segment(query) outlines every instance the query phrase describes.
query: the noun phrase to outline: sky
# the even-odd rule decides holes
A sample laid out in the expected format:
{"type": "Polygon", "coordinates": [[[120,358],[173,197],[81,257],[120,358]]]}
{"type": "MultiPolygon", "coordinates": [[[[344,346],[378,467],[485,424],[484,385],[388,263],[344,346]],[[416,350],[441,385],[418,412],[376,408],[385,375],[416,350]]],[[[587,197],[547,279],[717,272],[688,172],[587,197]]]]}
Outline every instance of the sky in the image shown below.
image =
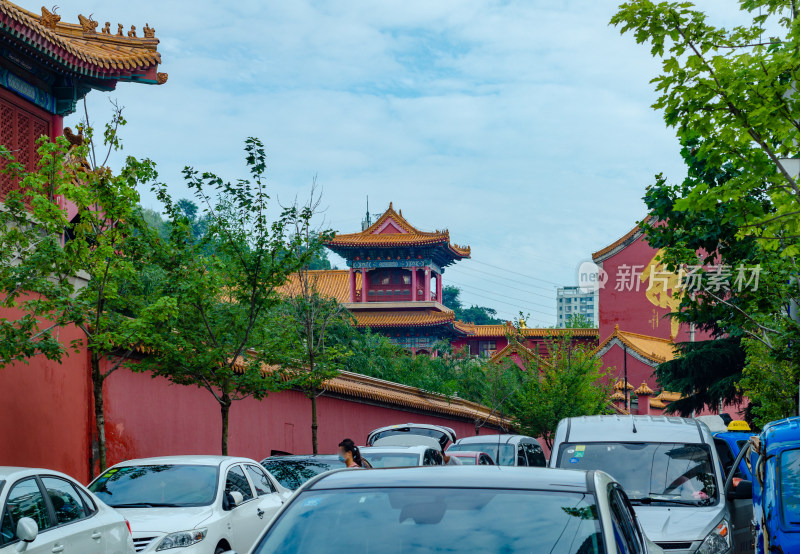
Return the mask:
{"type": "MultiPolygon", "coordinates": [[[[268,153],[268,180],[275,202],[304,201],[315,177],[323,195],[320,225],[345,233],[359,230],[368,206],[374,218],[392,203],[414,225],[423,230],[449,229],[452,242],[472,247],[472,258],[446,268],[443,282],[461,287],[463,302],[493,307],[504,320],[526,313],[528,325],[555,325],[556,287],[575,285],[579,264],[632,228],[645,214],[642,194],[659,171],[675,182],[685,176],[673,130],[666,129],[660,114],[649,108],[656,98],[650,81],[661,67],[646,48],[607,24],[619,3],[615,0],[399,0],[331,2],[298,0],[180,1],[61,0],[58,11],[63,21],[77,22],[78,12],[105,23],[155,27],[167,83],[159,87],[122,83],[111,93],[92,92],[87,99],[91,123],[100,125],[111,116],[110,98],[122,105],[128,122],[122,134],[126,155],[152,158],[175,198],[190,197],[180,172],[187,165],[231,180],[246,176],[243,155],[244,140],[251,135],[262,139],[268,153]]],[[[730,0],[699,0],[696,4],[722,25],[737,15],[730,0]]],[[[151,191],[141,190],[144,206],[161,209],[151,191]]],[[[68,117],[64,125],[75,125],[83,115],[68,117]]],[[[17,1],[37,14],[40,5],[17,1]]]]}

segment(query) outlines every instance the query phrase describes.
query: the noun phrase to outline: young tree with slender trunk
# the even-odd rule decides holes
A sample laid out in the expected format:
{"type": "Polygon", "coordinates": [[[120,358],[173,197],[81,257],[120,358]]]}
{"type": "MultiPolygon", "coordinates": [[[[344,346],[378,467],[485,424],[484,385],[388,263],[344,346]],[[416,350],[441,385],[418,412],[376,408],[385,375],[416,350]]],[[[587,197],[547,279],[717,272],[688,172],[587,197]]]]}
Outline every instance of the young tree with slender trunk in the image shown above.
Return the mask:
{"type": "Polygon", "coordinates": [[[52,141],[43,136],[39,141],[40,160],[36,172],[26,172],[4,147],[1,153],[7,162],[4,173],[19,183],[19,187],[5,197],[0,216],[0,308],[14,308],[24,313],[20,319],[0,318],[0,336],[6,339],[0,349],[0,367],[39,354],[60,361],[71,350],[87,349],[89,354],[89,375],[92,385],[97,454],[90,466],[104,471],[107,466],[103,388],[107,378],[131,361],[133,354],[171,313],[173,303],[155,288],[138,287],[140,269],[150,263],[157,239],[142,218],[137,187],[158,177],[152,162],[128,157],[116,175],[105,165],[111,152],[120,147],[118,128],[125,123],[121,109],[116,106],[113,118],[104,131],[105,159],[98,164],[91,128],[83,125],[71,144],[64,136],[52,141]],[[61,344],[59,328],[75,326],[84,336],[68,345],[61,344]],[[72,206],[77,214],[70,220],[66,206],[72,206]]]}
{"type": "Polygon", "coordinates": [[[211,173],[199,173],[189,166],[183,171],[187,182],[202,207],[207,228],[205,234],[197,240],[184,206],[172,200],[164,185],[154,189],[165,207],[169,222],[170,235],[162,260],[166,280],[177,307],[169,328],[154,340],[150,355],[139,365],[139,370],[165,377],[178,384],[197,386],[209,392],[219,406],[221,422],[221,453],[228,455],[229,415],[233,403],[248,397],[263,399],[270,393],[288,387],[285,377],[265,364],[275,356],[273,349],[281,347],[270,324],[273,311],[281,299],[276,291],[306,262],[310,254],[296,255],[301,239],[290,234],[297,224],[303,226],[310,216],[307,210],[293,206],[280,208],[272,214],[265,180],[266,156],[262,142],[248,137],[245,145],[246,163],[252,178],[228,182],[211,173]]]}

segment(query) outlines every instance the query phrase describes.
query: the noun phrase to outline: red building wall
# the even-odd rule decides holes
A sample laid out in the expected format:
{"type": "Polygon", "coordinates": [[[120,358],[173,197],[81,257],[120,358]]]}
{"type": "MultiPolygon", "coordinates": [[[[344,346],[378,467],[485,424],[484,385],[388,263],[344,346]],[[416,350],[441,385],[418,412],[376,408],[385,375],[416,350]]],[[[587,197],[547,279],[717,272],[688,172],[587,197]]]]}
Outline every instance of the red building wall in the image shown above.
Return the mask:
{"type": "MultiPolygon", "coordinates": [[[[653,288],[648,295],[649,281],[640,277],[629,278],[634,268],[643,273],[650,265],[658,263],[653,261],[658,251],[646,243],[643,234],[622,250],[602,262],[602,268],[608,276],[608,280],[599,292],[599,336],[601,342],[613,332],[618,323],[621,330],[667,339],[672,335],[676,342],[686,341],[690,339],[688,325],[675,326],[667,315],[674,310],[667,304],[676,300],[669,300],[658,289],[658,279],[653,284],[653,288]]],[[[695,335],[695,340],[704,340],[711,337],[698,331],[695,335]]]]}
{"type": "MultiPolygon", "coordinates": [[[[90,438],[87,432],[93,415],[89,402],[91,391],[88,370],[88,358],[85,352],[68,354],[62,363],[49,361],[41,356],[31,359],[29,365],[22,362],[14,363],[0,370],[0,436],[3,442],[0,451],[0,465],[12,465],[53,468],[86,480],[90,453],[90,438]]],[[[66,342],[79,338],[81,334],[73,329],[62,329],[59,336],[66,342]]],[[[12,319],[17,311],[3,310],[2,315],[12,319]]]]}

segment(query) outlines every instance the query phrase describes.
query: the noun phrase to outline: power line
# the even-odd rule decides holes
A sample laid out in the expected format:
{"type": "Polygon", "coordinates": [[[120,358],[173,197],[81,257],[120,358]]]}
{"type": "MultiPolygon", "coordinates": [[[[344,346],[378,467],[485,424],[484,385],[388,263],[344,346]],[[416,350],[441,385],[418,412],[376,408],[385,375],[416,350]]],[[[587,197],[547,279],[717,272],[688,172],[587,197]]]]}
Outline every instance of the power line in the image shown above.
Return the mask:
{"type": "MultiPolygon", "coordinates": [[[[466,267],[459,267],[458,270],[464,269],[496,278],[504,279],[516,283],[531,286],[545,290],[551,290],[548,288],[529,284],[490,273],[466,267]]],[[[497,283],[501,286],[529,294],[549,299],[555,299],[556,297],[554,292],[550,296],[525,289],[521,289],[500,283],[497,283]]]]}
{"type": "Polygon", "coordinates": [[[472,289],[486,293],[517,301],[519,304],[513,304],[478,294],[471,292],[471,294],[496,302],[500,302],[517,307],[521,307],[533,310],[534,312],[538,312],[555,317],[555,313],[547,312],[542,312],[537,308],[531,307],[534,305],[544,308],[553,308],[544,305],[533,303],[528,304],[526,301],[498,293],[497,293],[476,287],[472,287],[468,285],[459,284],[459,286],[468,289],[472,289]]]}
{"type": "Polygon", "coordinates": [[[562,286],[561,284],[532,276],[512,270],[504,268],[476,260],[473,259],[474,262],[483,265],[496,269],[507,272],[515,274],[526,278],[543,282],[556,286],[562,286]]]}

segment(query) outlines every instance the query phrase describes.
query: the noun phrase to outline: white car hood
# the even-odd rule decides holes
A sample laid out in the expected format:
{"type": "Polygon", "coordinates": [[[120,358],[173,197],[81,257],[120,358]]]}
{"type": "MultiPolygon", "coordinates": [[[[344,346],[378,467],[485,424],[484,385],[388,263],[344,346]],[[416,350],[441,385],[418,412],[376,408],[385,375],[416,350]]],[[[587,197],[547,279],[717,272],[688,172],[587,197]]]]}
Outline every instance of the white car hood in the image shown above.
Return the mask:
{"type": "Polygon", "coordinates": [[[721,518],[724,510],[720,506],[700,507],[637,505],[634,509],[645,533],[652,542],[675,542],[704,540],[721,518]]]}
{"type": "Polygon", "coordinates": [[[193,529],[199,526],[212,515],[213,511],[211,505],[201,507],[173,508],[117,508],[116,511],[123,515],[129,522],[133,533],[150,532],[169,533],[193,529]]]}

